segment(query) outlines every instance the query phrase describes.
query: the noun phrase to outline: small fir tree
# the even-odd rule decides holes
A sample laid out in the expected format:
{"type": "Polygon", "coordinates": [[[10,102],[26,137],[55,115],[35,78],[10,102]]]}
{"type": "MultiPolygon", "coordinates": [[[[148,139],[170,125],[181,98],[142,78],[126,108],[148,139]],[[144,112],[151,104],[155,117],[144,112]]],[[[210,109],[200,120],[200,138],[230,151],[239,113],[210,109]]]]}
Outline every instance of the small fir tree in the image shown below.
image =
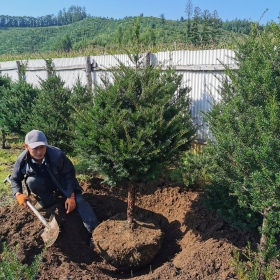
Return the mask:
{"type": "Polygon", "coordinates": [[[6,77],[1,77],[0,82],[0,125],[2,133],[2,147],[5,148],[5,137],[6,133],[15,133],[20,135],[24,135],[24,126],[27,122],[29,117],[32,113],[35,100],[38,95],[39,90],[35,88],[31,85],[27,83],[22,79],[17,82],[12,82],[10,78],[6,77]]]}
{"type": "Polygon", "coordinates": [[[75,140],[74,140],[76,135],[75,130],[76,132],[76,119],[78,114],[82,114],[85,110],[86,105],[92,104],[93,95],[92,92],[91,88],[82,84],[80,78],[78,78],[76,82],[71,91],[71,94],[68,102],[70,107],[71,112],[70,116],[69,125],[71,126],[70,130],[73,131],[72,136],[72,140],[71,145],[73,148],[73,155],[76,151],[75,146],[75,140]]]}
{"type": "Polygon", "coordinates": [[[133,221],[135,196],[135,185],[157,177],[163,169],[175,164],[179,156],[190,147],[190,143],[195,134],[195,129],[191,120],[189,111],[190,101],[188,95],[189,87],[182,87],[182,75],[176,74],[175,70],[169,68],[164,73],[161,68],[152,65],[144,66],[139,63],[141,56],[133,55],[134,68],[126,66],[120,62],[118,67],[110,69],[111,75],[103,77],[102,84],[97,85],[93,97],[93,103],[88,106],[86,111],[79,115],[77,123],[77,147],[80,147],[80,153],[91,163],[95,170],[102,173],[112,187],[118,182],[128,185],[128,207],[127,218],[130,225],[133,221]]]}
{"type": "Polygon", "coordinates": [[[70,89],[64,87],[64,83],[59,76],[51,75],[47,80],[40,80],[40,84],[41,88],[33,110],[33,113],[29,115],[28,122],[24,127],[26,132],[33,129],[38,129],[44,132],[46,135],[50,144],[58,147],[62,149],[66,152],[70,152],[73,150],[71,143],[73,136],[71,129],[71,108],[69,102],[71,93],[70,89]]]}

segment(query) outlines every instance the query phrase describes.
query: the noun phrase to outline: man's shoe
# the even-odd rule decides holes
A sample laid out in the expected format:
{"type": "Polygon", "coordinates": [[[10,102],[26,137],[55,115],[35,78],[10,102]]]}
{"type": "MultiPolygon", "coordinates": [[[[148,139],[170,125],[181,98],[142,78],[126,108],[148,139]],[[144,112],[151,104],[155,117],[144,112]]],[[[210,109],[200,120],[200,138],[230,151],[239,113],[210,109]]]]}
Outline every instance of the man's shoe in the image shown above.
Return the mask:
{"type": "Polygon", "coordinates": [[[37,202],[34,206],[34,207],[38,212],[39,210],[39,212],[44,210],[44,208],[40,202],[41,201],[37,201],[37,202]]]}

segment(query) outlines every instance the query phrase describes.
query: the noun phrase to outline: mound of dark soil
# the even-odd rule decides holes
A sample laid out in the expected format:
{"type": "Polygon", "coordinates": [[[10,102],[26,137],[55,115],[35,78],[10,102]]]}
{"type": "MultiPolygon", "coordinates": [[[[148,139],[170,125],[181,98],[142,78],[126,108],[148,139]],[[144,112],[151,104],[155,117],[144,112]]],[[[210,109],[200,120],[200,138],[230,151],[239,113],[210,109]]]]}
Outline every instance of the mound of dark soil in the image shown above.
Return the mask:
{"type": "Polygon", "coordinates": [[[159,226],[151,222],[148,223],[144,217],[139,215],[133,219],[133,223],[131,225],[127,222],[127,218],[125,214],[119,214],[99,224],[93,232],[93,239],[94,247],[99,254],[109,263],[118,269],[126,271],[137,270],[145,265],[149,264],[154,258],[161,248],[162,243],[164,236],[164,234],[159,226]],[[144,218],[145,221],[140,221],[144,218]]]}
{"type": "MultiPolygon", "coordinates": [[[[218,279],[222,280],[231,279],[237,279],[231,264],[234,249],[245,249],[249,240],[253,245],[258,241],[257,237],[247,235],[232,228],[208,210],[203,207],[200,193],[161,183],[160,185],[147,186],[137,192],[136,212],[141,213],[142,219],[152,220],[158,225],[164,233],[164,239],[160,250],[151,262],[138,270],[124,271],[118,270],[109,264],[94,250],[89,247],[91,237],[84,227],[76,210],[66,216],[63,200],[41,214],[47,219],[54,213],[60,227],[60,233],[54,245],[48,248],[44,254],[39,275],[39,279],[125,279],[149,280],[156,279],[205,279],[209,280],[218,279]]],[[[44,245],[40,233],[44,226],[29,209],[15,203],[12,207],[0,207],[0,234],[1,242],[5,242],[10,246],[19,246],[19,257],[22,263],[30,264],[42,250],[44,245]]],[[[84,196],[94,209],[100,223],[120,213],[126,213],[126,190],[111,190],[105,186],[101,186],[99,180],[95,179],[89,184],[84,186],[84,196]]]]}

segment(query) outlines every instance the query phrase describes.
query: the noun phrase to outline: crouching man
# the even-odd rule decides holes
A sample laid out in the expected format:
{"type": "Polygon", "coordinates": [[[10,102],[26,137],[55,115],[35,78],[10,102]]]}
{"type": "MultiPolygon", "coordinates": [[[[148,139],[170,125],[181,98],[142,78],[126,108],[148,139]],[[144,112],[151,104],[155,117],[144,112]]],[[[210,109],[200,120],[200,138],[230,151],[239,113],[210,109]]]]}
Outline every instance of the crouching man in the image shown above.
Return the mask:
{"type": "Polygon", "coordinates": [[[20,154],[16,161],[11,178],[12,193],[20,204],[27,206],[26,201],[30,199],[27,195],[23,194],[22,187],[22,182],[24,179],[29,193],[34,193],[37,200],[36,208],[38,210],[49,207],[55,203],[57,195],[61,195],[66,198],[65,203],[66,213],[70,213],[76,208],[81,217],[84,225],[90,234],[98,224],[97,218],[92,208],[82,195],[82,189],[77,180],[75,174],[75,168],[70,160],[59,148],[48,145],[46,137],[44,133],[38,130],[32,130],[25,136],[25,151],[20,154]]]}

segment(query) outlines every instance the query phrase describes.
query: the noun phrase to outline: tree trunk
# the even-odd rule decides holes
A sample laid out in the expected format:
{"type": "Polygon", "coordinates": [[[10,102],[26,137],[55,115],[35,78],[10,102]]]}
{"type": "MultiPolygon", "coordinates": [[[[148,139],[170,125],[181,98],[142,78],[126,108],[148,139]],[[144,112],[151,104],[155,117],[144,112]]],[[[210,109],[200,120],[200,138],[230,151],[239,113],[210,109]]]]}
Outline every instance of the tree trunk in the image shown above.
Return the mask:
{"type": "Polygon", "coordinates": [[[135,186],[133,185],[129,185],[128,188],[128,201],[127,216],[127,220],[130,225],[132,225],[134,217],[135,200],[135,186]]]}
{"type": "Polygon", "coordinates": [[[272,208],[270,207],[264,209],[263,215],[262,230],[259,247],[259,252],[258,261],[259,265],[258,270],[258,276],[260,280],[265,279],[264,270],[265,267],[267,263],[268,236],[267,235],[268,219],[268,215],[272,208]]]}
{"type": "Polygon", "coordinates": [[[6,140],[6,133],[4,129],[0,130],[2,131],[2,149],[5,149],[6,148],[5,144],[6,140]]]}

